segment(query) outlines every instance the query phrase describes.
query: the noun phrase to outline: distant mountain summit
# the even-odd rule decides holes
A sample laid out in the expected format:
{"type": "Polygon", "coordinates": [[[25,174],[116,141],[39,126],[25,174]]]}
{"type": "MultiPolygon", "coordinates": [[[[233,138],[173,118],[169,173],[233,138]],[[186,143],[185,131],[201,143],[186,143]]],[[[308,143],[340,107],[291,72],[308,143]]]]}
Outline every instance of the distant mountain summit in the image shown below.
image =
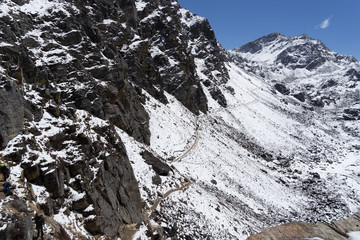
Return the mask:
{"type": "Polygon", "coordinates": [[[352,56],[341,55],[331,50],[323,43],[319,40],[314,39],[305,34],[294,37],[288,37],[278,33],[271,33],[244,45],[229,52],[237,64],[263,78],[264,80],[272,82],[274,88],[282,94],[291,95],[302,102],[307,102],[316,107],[324,107],[334,109],[338,117],[342,115],[348,117],[347,112],[353,112],[353,108],[358,109],[360,100],[354,96],[358,95],[360,77],[360,63],[352,56]]]}
{"type": "Polygon", "coordinates": [[[246,44],[238,48],[234,49],[234,52],[238,53],[243,57],[250,60],[262,62],[270,64],[281,64],[286,67],[291,69],[304,68],[308,70],[312,70],[317,68],[329,61],[338,64],[350,64],[358,61],[352,56],[347,56],[336,53],[327,48],[324,43],[319,40],[314,39],[305,34],[294,37],[287,37],[279,33],[272,33],[262,37],[252,42],[246,44]]]}

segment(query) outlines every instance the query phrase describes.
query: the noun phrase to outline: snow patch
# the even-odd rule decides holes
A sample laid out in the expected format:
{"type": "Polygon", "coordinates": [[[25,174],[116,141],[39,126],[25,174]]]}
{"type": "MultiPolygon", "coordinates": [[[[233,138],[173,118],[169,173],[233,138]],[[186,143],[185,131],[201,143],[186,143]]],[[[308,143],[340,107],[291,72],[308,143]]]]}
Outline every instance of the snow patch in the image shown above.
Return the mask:
{"type": "Polygon", "coordinates": [[[348,233],[349,237],[348,239],[351,240],[360,240],[360,232],[350,232],[348,233]]]}

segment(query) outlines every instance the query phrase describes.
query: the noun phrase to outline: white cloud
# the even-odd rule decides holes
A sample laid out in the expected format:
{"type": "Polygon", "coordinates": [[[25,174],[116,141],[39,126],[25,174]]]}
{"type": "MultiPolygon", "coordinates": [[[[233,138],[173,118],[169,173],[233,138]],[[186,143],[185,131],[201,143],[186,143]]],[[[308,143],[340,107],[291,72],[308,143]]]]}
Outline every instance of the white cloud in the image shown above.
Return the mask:
{"type": "Polygon", "coordinates": [[[320,28],[322,29],[325,29],[329,27],[330,23],[330,17],[326,19],[320,24],[320,28]]]}

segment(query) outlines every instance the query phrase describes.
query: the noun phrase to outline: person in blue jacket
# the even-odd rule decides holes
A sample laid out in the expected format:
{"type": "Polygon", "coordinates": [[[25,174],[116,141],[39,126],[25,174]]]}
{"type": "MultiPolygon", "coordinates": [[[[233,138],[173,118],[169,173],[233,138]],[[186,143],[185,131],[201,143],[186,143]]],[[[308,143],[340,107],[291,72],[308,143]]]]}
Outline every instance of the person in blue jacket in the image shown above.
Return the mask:
{"type": "Polygon", "coordinates": [[[16,188],[12,186],[9,182],[5,182],[3,186],[3,187],[2,191],[4,192],[5,196],[9,196],[13,195],[12,190],[16,188]]]}

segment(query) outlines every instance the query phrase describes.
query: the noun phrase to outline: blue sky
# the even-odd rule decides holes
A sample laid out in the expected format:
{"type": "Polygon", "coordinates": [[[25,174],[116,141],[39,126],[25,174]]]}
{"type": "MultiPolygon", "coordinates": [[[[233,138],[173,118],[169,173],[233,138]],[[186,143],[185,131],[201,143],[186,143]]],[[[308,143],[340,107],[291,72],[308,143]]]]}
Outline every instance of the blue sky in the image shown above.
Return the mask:
{"type": "Polygon", "coordinates": [[[246,43],[273,32],[279,32],[287,36],[296,36],[306,33],[311,37],[323,41],[330,49],[341,54],[353,55],[360,61],[360,0],[178,0],[181,5],[192,12],[209,19],[210,23],[214,30],[218,41],[227,49],[238,47],[246,43]]]}

